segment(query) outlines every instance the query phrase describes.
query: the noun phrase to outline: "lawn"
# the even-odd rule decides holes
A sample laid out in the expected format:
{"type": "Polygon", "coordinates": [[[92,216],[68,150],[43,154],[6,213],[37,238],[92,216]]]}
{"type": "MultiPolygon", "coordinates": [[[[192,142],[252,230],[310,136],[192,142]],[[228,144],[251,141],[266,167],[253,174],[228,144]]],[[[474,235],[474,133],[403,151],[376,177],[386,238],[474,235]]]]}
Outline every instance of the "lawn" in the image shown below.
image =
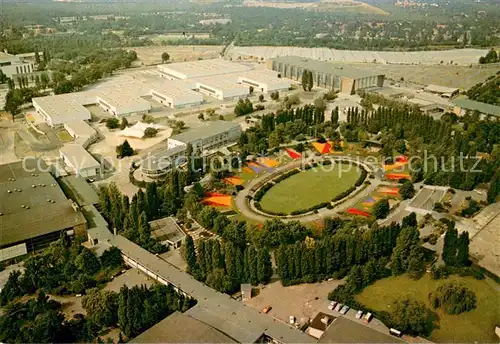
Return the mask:
{"type": "Polygon", "coordinates": [[[435,311],[439,318],[438,328],[434,329],[429,339],[436,342],[499,342],[494,332],[495,328],[500,322],[500,310],[499,305],[500,293],[489,285],[486,281],[482,281],[469,277],[452,276],[444,280],[434,280],[427,274],[416,282],[405,275],[383,279],[364,289],[360,294],[356,296],[356,300],[367,307],[377,311],[390,311],[392,302],[401,297],[407,296],[426,303],[430,307],[428,300],[428,294],[442,284],[452,281],[461,283],[473,291],[477,298],[477,306],[475,310],[457,315],[450,315],[440,310],[435,311]]]}
{"type": "Polygon", "coordinates": [[[339,171],[339,165],[335,164],[311,169],[294,175],[282,181],[274,186],[265,194],[260,203],[263,209],[270,211],[289,213],[296,210],[309,208],[320,203],[329,201],[355,184],[361,173],[359,169],[353,166],[350,170],[346,172],[346,165],[341,165],[342,171],[339,171]]]}

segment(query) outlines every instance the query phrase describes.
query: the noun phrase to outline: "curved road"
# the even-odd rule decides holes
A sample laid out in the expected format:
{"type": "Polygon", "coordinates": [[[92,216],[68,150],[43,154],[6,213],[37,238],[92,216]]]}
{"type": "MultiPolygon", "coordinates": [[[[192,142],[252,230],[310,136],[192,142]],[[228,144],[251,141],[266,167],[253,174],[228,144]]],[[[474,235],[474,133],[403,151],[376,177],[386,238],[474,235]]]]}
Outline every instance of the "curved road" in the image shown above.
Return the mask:
{"type": "MultiPolygon", "coordinates": [[[[364,184],[352,193],[360,192],[353,197],[348,199],[333,209],[320,209],[317,213],[289,218],[279,218],[283,221],[287,222],[292,221],[309,222],[318,220],[329,217],[344,211],[359,201],[359,200],[375,190],[381,184],[381,175],[378,166],[375,169],[372,165],[368,172],[375,175],[375,179],[368,179],[371,183],[367,188],[363,189],[364,184]]],[[[258,213],[249,207],[246,198],[250,191],[253,187],[267,178],[269,178],[269,174],[265,174],[254,179],[249,182],[242,191],[238,192],[235,198],[235,202],[238,209],[245,217],[262,222],[275,218],[275,216],[258,213]]],[[[290,163],[276,168],[275,167],[276,172],[282,172],[288,170],[290,163]]],[[[344,159],[353,159],[352,157],[345,155],[347,156],[331,156],[327,158],[344,159]]],[[[313,157],[305,160],[308,162],[314,161],[317,162],[323,160],[323,158],[317,159],[313,157]]],[[[358,162],[364,163],[365,162],[359,159],[358,162]]]]}

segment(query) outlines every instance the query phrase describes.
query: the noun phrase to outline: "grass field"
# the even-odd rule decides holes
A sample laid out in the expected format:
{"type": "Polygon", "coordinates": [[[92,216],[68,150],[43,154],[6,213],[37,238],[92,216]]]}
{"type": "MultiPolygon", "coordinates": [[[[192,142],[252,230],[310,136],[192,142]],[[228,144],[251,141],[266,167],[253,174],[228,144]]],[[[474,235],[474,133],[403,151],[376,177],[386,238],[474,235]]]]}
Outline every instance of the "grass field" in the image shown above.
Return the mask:
{"type": "Polygon", "coordinates": [[[325,166],[325,169],[320,168],[308,170],[294,175],[273,186],[264,196],[260,203],[263,209],[268,211],[289,213],[295,210],[304,209],[308,208],[320,203],[329,201],[342,192],[353,186],[360,175],[360,171],[356,168],[352,168],[347,173],[345,166],[341,165],[344,170],[340,173],[338,163],[334,166],[325,166]]]}
{"type": "Polygon", "coordinates": [[[450,281],[459,282],[469,288],[477,295],[477,306],[475,310],[457,315],[450,315],[440,310],[436,311],[438,318],[438,327],[434,329],[429,339],[436,342],[499,342],[494,332],[495,328],[500,322],[500,310],[499,306],[500,292],[491,287],[486,281],[482,281],[469,277],[452,276],[444,280],[434,280],[427,274],[416,282],[405,275],[383,279],[364,289],[362,293],[356,296],[357,301],[373,310],[390,312],[392,303],[399,298],[407,296],[426,303],[430,307],[428,300],[428,294],[439,286],[450,281]]]}

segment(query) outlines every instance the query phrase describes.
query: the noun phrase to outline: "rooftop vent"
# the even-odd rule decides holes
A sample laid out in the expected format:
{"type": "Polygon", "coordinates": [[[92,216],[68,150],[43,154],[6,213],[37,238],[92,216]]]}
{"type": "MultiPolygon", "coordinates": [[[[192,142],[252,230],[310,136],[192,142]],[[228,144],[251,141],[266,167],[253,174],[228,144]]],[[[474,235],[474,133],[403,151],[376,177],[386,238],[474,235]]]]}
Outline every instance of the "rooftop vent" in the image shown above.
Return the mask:
{"type": "Polygon", "coordinates": [[[23,208],[27,207],[23,204],[20,206],[23,208]]]}
{"type": "Polygon", "coordinates": [[[28,206],[26,206],[25,209],[30,209],[30,207],[28,206]]]}
{"type": "Polygon", "coordinates": [[[11,190],[7,190],[8,193],[12,193],[12,191],[11,190]]]}
{"type": "Polygon", "coordinates": [[[0,212],[0,216],[3,216],[3,214],[4,213],[0,212]]]}
{"type": "Polygon", "coordinates": [[[36,185],[34,184],[33,183],[32,188],[36,188],[36,185]]]}

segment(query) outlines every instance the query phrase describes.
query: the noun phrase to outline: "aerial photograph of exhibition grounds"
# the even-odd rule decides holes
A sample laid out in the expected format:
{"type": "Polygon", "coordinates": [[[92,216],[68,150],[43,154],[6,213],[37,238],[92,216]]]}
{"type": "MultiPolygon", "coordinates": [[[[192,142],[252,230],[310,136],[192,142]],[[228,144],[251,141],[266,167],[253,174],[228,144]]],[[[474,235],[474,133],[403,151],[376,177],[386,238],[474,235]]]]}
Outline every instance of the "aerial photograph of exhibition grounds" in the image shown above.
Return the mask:
{"type": "Polygon", "coordinates": [[[0,6],[2,18],[0,50],[0,343],[499,343],[500,337],[500,7],[497,0],[266,0],[92,0],[4,0],[0,6]]]}

